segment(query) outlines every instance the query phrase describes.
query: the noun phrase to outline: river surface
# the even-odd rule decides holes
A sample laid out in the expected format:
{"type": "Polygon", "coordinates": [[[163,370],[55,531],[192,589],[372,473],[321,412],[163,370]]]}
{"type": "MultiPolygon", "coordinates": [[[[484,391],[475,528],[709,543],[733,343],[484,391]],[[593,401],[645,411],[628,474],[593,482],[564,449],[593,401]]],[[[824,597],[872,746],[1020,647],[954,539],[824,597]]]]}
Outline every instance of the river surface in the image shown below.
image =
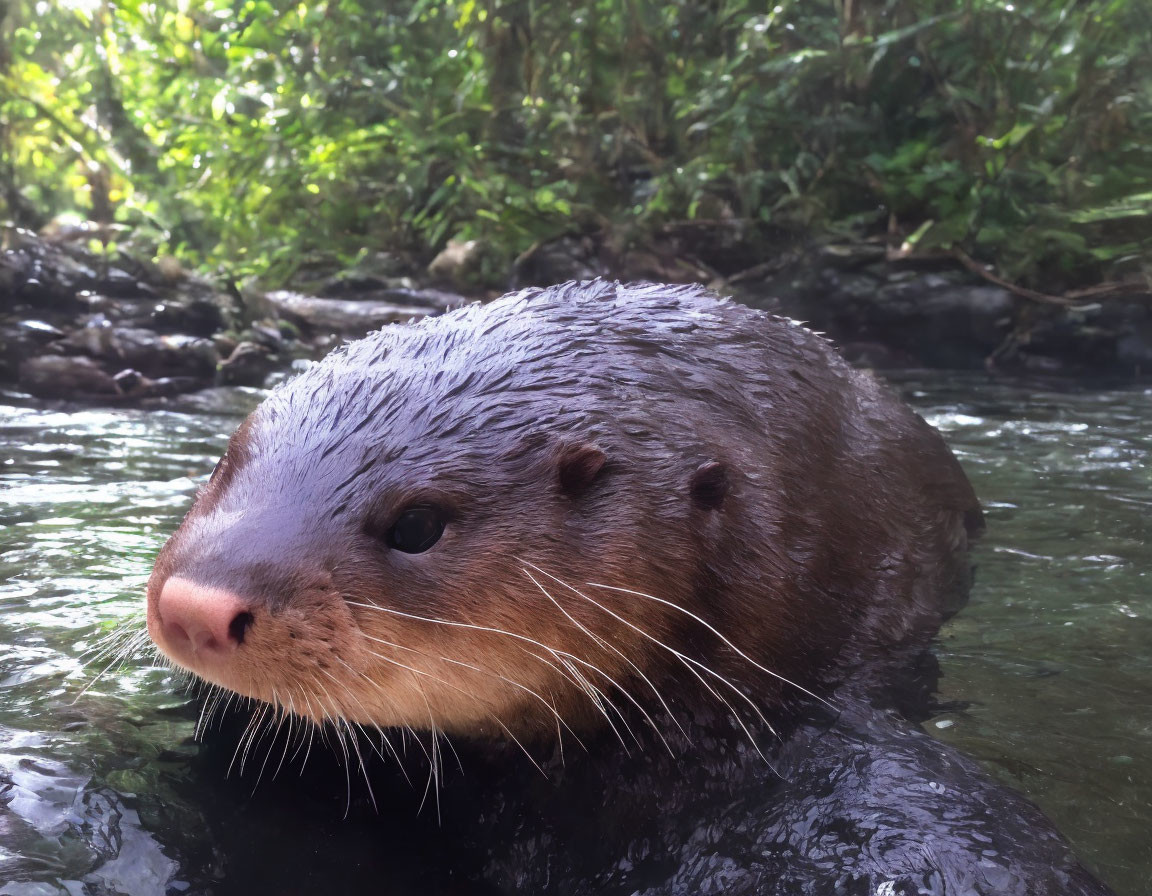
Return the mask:
{"type": "MultiPolygon", "coordinates": [[[[244,776],[199,764],[195,703],[145,649],[97,678],[104,662],[91,659],[112,634],[141,629],[142,594],[153,556],[176,526],[255,394],[236,393],[200,412],[30,409],[0,401],[0,895],[7,896],[261,893],[261,868],[287,864],[297,893],[420,892],[419,883],[357,876],[357,857],[377,848],[371,829],[355,818],[318,827],[244,776]]],[[[931,374],[899,383],[911,402],[946,434],[985,503],[990,527],[977,553],[978,579],[969,606],[942,631],[938,651],[943,669],[939,712],[926,725],[934,735],[981,760],[997,777],[1039,802],[1090,865],[1123,896],[1146,894],[1152,877],[1152,394],[1145,387],[1065,393],[967,375],[931,374]]]]}

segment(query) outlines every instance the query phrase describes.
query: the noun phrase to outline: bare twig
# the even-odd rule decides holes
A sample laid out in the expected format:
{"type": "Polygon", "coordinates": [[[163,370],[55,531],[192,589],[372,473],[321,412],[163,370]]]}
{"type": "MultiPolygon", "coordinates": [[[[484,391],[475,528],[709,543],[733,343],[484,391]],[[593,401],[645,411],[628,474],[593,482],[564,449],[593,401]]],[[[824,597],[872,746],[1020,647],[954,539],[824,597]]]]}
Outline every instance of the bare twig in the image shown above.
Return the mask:
{"type": "Polygon", "coordinates": [[[997,275],[985,265],[975,260],[960,248],[953,248],[949,254],[972,272],[989,281],[1017,295],[1038,302],[1066,307],[1075,306],[1105,298],[1152,293],[1150,285],[1139,280],[1122,281],[1100,284],[1095,286],[1071,291],[1059,296],[1037,291],[1013,283],[997,275]]]}

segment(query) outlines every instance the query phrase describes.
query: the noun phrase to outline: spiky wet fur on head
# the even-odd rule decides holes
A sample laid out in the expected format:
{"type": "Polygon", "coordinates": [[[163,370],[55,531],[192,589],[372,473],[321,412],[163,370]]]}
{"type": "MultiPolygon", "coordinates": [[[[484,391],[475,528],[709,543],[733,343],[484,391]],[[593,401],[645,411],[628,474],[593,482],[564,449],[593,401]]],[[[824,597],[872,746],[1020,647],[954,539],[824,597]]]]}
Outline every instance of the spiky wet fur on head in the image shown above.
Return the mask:
{"type": "Polygon", "coordinates": [[[818,693],[879,650],[919,639],[934,629],[965,585],[967,537],[979,524],[979,509],[965,478],[937,434],[872,379],[848,368],[822,340],[800,326],[717,299],[697,286],[627,285],[595,280],[525,291],[405,327],[390,327],[348,346],[278,390],[241,426],[209,483],[158,559],[149,589],[149,607],[170,576],[244,596],[255,617],[247,638],[215,683],[315,719],[339,717],[360,723],[497,734],[610,724],[613,701],[666,711],[669,702],[753,695],[758,706],[770,706],[795,687],[818,693]],[[448,520],[442,538],[426,553],[402,554],[380,538],[402,509],[435,505],[448,520]]]}

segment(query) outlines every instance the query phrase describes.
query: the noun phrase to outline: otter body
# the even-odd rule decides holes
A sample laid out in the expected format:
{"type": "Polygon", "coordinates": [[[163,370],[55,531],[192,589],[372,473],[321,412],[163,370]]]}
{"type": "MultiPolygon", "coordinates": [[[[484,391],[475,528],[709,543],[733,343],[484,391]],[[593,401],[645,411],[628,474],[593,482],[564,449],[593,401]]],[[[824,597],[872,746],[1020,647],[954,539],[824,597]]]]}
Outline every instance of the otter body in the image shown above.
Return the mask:
{"type": "Polygon", "coordinates": [[[716,299],[699,288],[593,282],[519,293],[407,327],[389,327],[338,352],[276,392],[243,423],[186,519],[158,557],[148,591],[148,630],[167,656],[208,681],[312,721],[453,736],[484,784],[446,782],[441,801],[456,842],[473,844],[481,878],[504,890],[697,892],[720,886],[727,893],[1101,892],[1036,810],[900,719],[897,697],[941,621],[963,603],[969,576],[968,546],[983,525],[979,505],[962,471],[936,432],[871,377],[848,367],[823,340],[798,325],[716,299]],[[995,827],[1023,819],[1034,831],[995,827]]]}

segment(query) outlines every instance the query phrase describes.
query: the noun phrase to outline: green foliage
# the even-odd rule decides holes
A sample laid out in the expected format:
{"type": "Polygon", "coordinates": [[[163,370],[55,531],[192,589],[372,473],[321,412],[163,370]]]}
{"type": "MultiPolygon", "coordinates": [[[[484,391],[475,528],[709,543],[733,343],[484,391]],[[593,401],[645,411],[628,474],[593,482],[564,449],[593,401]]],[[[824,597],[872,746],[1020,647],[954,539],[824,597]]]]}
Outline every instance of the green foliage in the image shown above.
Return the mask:
{"type": "Polygon", "coordinates": [[[231,272],[283,276],[317,252],[350,261],[362,247],[403,247],[428,256],[451,238],[482,238],[510,258],[541,238],[608,226],[638,239],[671,220],[744,219],[761,236],[897,232],[921,250],[958,246],[1028,283],[1066,284],[1131,271],[1148,245],[1152,199],[1152,9],[1145,0],[887,0],[819,3],[783,0],[773,7],[741,0],[576,0],[422,0],[274,3],[269,0],[12,0],[0,28],[0,215],[37,225],[63,210],[127,224],[134,239],[231,272]]]}

